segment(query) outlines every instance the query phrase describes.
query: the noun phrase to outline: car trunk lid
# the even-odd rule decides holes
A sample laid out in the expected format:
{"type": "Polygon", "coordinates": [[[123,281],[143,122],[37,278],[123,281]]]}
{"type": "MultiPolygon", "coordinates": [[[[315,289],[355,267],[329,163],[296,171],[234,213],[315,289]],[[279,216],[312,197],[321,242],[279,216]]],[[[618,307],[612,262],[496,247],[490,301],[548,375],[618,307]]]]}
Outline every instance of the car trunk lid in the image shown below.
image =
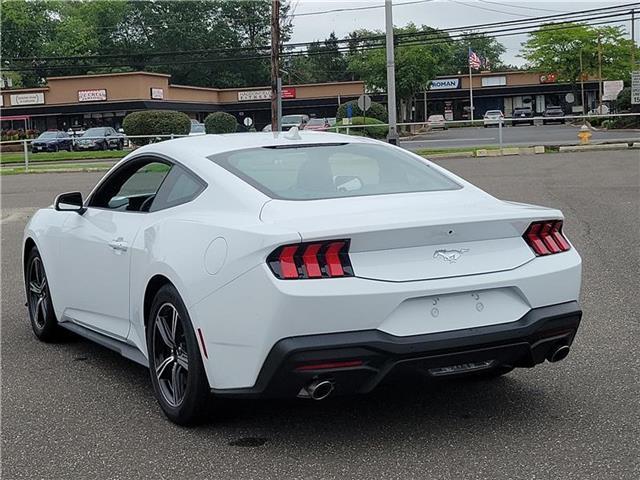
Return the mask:
{"type": "Polygon", "coordinates": [[[463,193],[459,191],[450,191],[292,202],[277,200],[270,201],[264,207],[260,218],[265,222],[274,223],[296,230],[304,242],[329,239],[351,239],[350,256],[355,275],[359,277],[393,282],[414,281],[510,270],[530,261],[535,255],[521,237],[531,221],[562,217],[559,211],[546,208],[500,201],[479,191],[463,193]]]}

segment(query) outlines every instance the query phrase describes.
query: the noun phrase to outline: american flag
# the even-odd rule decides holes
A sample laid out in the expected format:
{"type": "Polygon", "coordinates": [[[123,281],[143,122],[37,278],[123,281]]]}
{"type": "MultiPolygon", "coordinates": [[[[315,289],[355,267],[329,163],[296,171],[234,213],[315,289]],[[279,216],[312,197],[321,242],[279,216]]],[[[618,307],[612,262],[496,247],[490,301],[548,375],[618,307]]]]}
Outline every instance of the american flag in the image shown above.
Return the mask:
{"type": "Polygon", "coordinates": [[[482,64],[482,60],[475,52],[470,49],[469,50],[469,57],[468,55],[469,66],[474,69],[478,69],[480,68],[482,64]]]}

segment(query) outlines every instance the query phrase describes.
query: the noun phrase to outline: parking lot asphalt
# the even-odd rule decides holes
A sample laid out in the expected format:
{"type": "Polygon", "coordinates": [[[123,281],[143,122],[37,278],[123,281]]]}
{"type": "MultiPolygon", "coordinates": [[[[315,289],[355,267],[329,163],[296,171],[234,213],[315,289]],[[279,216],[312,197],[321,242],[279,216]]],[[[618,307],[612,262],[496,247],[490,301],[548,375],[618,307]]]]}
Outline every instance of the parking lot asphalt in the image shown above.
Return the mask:
{"type": "Polygon", "coordinates": [[[437,162],[501,198],[558,207],[567,217],[565,230],[584,258],[583,322],[568,360],[517,371],[494,381],[399,382],[383,386],[368,396],[329,399],[325,402],[297,401],[230,401],[214,405],[208,424],[190,429],[175,427],[164,418],[153,397],[147,371],[110,351],[72,335],[56,345],[39,343],[31,333],[24,304],[20,263],[20,241],[25,222],[34,209],[50,204],[57,193],[74,189],[87,193],[102,173],[19,175],[2,178],[2,261],[1,364],[2,478],[83,479],[343,478],[448,479],[640,479],[640,326],[640,249],[640,157],[636,151],[609,152],[474,159],[451,159],[437,162]]]}

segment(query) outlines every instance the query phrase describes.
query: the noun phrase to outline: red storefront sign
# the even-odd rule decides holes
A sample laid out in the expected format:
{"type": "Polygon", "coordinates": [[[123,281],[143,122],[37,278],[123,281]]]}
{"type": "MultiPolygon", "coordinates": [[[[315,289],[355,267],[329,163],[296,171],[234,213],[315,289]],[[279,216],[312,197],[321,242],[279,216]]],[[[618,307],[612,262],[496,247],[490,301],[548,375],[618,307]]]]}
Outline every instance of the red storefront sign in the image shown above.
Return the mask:
{"type": "Polygon", "coordinates": [[[285,99],[295,99],[296,97],[296,88],[294,87],[283,87],[282,90],[282,98],[285,99]]]}

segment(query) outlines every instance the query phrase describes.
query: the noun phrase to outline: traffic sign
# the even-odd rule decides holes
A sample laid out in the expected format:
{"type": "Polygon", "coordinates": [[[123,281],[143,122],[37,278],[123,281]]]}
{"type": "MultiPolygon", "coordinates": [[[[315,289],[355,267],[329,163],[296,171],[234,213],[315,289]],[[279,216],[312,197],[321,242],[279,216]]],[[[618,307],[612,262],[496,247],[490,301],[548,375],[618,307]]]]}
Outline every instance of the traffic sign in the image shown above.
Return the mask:
{"type": "Polygon", "coordinates": [[[633,71],[632,74],[631,97],[631,104],[636,105],[640,105],[640,71],[633,71]]]}
{"type": "Polygon", "coordinates": [[[372,101],[370,96],[363,94],[358,98],[357,103],[361,111],[365,112],[370,109],[372,101]]]}

